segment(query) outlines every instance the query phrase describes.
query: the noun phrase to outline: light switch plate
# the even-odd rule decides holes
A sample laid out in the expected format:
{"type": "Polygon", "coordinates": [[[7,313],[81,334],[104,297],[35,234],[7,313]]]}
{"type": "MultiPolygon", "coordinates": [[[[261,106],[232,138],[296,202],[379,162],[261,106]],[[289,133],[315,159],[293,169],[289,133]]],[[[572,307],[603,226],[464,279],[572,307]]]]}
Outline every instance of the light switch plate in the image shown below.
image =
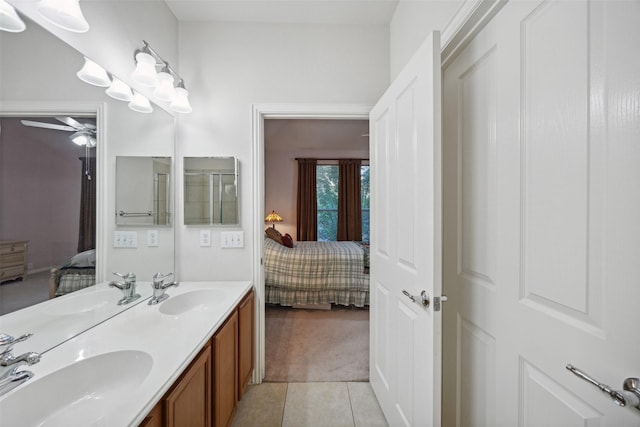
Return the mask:
{"type": "Polygon", "coordinates": [[[203,247],[210,247],[211,245],[211,230],[200,230],[200,246],[203,247]]]}
{"type": "Polygon", "coordinates": [[[236,249],[244,247],[244,231],[227,231],[225,232],[221,232],[221,240],[220,242],[221,248],[232,248],[236,249]]]}
{"type": "Polygon", "coordinates": [[[137,248],[137,231],[114,231],[114,248],[137,248]]]}
{"type": "Polygon", "coordinates": [[[147,246],[150,247],[155,247],[159,246],[159,237],[158,230],[147,230],[147,246]]]}

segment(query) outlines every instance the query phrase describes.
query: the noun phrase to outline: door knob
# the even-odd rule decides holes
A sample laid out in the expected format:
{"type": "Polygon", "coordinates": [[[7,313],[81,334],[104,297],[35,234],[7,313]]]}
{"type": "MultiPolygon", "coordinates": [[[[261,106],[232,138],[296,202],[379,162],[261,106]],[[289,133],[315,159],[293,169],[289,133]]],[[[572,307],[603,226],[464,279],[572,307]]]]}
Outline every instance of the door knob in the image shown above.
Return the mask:
{"type": "Polygon", "coordinates": [[[632,406],[639,410],[640,410],[640,379],[632,377],[626,379],[623,384],[623,390],[621,391],[614,390],[607,385],[599,382],[584,372],[568,363],[565,368],[580,378],[592,384],[598,388],[603,392],[609,395],[615,404],[622,407],[628,406],[632,406]]]}

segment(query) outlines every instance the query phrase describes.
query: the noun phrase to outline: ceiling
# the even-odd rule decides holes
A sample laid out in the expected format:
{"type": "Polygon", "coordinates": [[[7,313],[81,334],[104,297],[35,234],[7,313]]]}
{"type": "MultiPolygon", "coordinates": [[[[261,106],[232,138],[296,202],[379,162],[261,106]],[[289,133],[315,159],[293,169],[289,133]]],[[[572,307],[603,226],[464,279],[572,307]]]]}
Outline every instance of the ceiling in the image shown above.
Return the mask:
{"type": "Polygon", "coordinates": [[[179,21],[206,21],[280,23],[321,24],[351,24],[374,25],[389,25],[399,0],[164,0],[179,21]]]}

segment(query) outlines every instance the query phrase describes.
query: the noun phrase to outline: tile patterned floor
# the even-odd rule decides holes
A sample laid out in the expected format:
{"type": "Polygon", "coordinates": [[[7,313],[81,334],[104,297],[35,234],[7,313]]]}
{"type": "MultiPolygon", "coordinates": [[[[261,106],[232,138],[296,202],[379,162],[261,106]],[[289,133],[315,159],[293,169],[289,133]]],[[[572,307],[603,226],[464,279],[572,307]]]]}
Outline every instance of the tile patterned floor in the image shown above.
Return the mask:
{"type": "Polygon", "coordinates": [[[368,382],[318,382],[314,383],[266,383],[250,386],[240,403],[232,427],[314,427],[318,426],[329,427],[388,427],[385,419],[368,382]]]}

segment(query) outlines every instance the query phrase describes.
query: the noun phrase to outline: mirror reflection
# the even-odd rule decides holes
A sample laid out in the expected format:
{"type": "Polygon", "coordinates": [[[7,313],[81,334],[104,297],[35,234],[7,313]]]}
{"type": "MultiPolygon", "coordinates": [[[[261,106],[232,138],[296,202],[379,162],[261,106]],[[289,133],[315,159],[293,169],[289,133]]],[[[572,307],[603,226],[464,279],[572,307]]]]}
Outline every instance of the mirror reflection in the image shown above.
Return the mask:
{"type": "Polygon", "coordinates": [[[238,162],[236,157],[184,157],[184,225],[239,225],[238,186],[238,162]]]}
{"type": "Polygon", "coordinates": [[[172,200],[171,193],[171,157],[149,157],[117,156],[116,161],[116,224],[121,225],[171,225],[172,200]]]}
{"type": "MultiPolygon", "coordinates": [[[[159,107],[144,115],[131,111],[126,104],[106,96],[103,88],[88,85],[75,77],[84,62],[84,56],[24,17],[27,29],[19,34],[0,31],[0,192],[0,240],[2,244],[0,268],[5,275],[0,282],[0,332],[18,336],[28,332],[34,334],[27,342],[30,351],[44,352],[130,307],[152,294],[148,283],[137,287],[142,298],[128,306],[116,305],[123,293],[106,285],[112,271],[133,271],[139,275],[141,282],[148,281],[157,270],[174,271],[173,229],[160,226],[158,246],[152,248],[118,249],[113,247],[113,236],[116,225],[109,214],[115,211],[115,189],[116,155],[173,156],[174,119],[159,107]],[[82,183],[90,181],[96,188],[93,214],[81,213],[82,183]],[[37,136],[29,136],[24,132],[38,132],[37,136]],[[36,180],[36,176],[46,173],[46,177],[36,180]]],[[[158,221],[170,222],[170,216],[159,215],[158,221]]]]}

